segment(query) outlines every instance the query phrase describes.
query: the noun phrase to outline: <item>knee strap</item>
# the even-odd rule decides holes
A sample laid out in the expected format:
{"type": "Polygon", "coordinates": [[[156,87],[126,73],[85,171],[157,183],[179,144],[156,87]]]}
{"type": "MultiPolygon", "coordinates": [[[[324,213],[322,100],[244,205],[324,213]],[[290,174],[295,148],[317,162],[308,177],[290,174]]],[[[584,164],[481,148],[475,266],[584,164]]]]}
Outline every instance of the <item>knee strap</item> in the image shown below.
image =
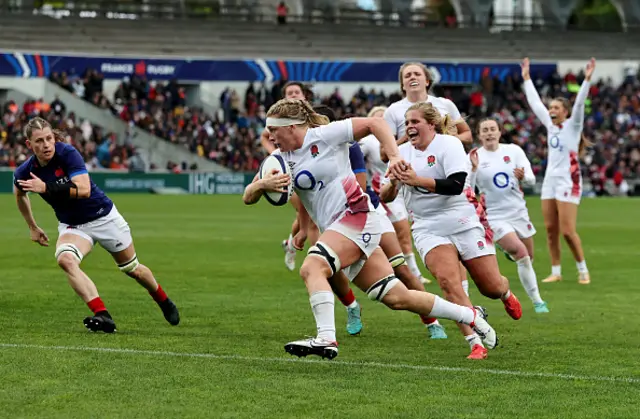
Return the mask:
{"type": "Polygon", "coordinates": [[[60,257],[60,255],[66,252],[71,254],[80,262],[82,261],[84,256],[77,246],[73,244],[69,243],[65,243],[57,247],[55,252],[55,256],[56,260],[60,257]]]}
{"type": "Polygon", "coordinates": [[[332,276],[341,269],[341,265],[340,260],[337,254],[330,247],[323,243],[318,241],[317,244],[308,249],[308,255],[314,255],[323,258],[328,264],[332,271],[332,276]]]}
{"type": "Polygon", "coordinates": [[[369,298],[374,301],[380,301],[388,294],[390,290],[400,282],[394,275],[390,275],[378,281],[374,284],[366,291],[369,298]]]}
{"type": "Polygon", "coordinates": [[[400,253],[400,254],[394,256],[388,259],[393,269],[395,269],[400,266],[402,265],[406,265],[406,260],[404,254],[400,253]]]}
{"type": "Polygon", "coordinates": [[[139,262],[136,254],[135,253],[133,257],[130,261],[120,264],[118,264],[118,268],[124,273],[130,273],[134,271],[139,265],[139,262]]]}

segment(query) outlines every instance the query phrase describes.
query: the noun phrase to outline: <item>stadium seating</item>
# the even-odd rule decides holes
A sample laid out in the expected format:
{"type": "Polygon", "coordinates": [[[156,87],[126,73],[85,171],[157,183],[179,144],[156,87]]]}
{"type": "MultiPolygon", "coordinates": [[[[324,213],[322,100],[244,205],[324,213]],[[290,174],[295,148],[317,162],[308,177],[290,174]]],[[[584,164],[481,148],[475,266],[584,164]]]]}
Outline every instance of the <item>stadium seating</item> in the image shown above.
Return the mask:
{"type": "Polygon", "coordinates": [[[580,59],[594,55],[602,59],[624,57],[628,59],[640,58],[640,44],[635,41],[635,37],[620,33],[558,32],[554,29],[526,32],[522,31],[491,33],[485,29],[476,28],[412,27],[392,27],[360,24],[330,23],[315,24],[295,23],[279,26],[272,22],[262,22],[219,20],[186,21],[182,20],[112,20],[71,18],[58,20],[45,17],[0,15],[0,25],[3,29],[3,35],[0,39],[0,48],[45,51],[69,51],[112,54],[114,50],[124,54],[234,57],[251,56],[290,58],[314,56],[320,58],[380,58],[465,59],[469,57],[499,59],[518,58],[524,55],[540,59],[580,59]],[[38,26],[40,31],[32,31],[33,26],[38,26]],[[616,45],[615,49],[606,47],[616,45]]]}

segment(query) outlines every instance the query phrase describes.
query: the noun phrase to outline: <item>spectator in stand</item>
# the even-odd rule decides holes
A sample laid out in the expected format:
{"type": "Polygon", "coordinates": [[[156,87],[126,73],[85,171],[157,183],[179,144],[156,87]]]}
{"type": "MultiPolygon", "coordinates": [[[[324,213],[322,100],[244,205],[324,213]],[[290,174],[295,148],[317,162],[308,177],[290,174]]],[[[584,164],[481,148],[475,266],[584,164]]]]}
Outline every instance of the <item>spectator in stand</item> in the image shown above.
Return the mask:
{"type": "Polygon", "coordinates": [[[284,1],[283,1],[278,4],[276,11],[277,13],[277,21],[279,25],[283,25],[287,23],[288,8],[286,5],[284,1]]]}

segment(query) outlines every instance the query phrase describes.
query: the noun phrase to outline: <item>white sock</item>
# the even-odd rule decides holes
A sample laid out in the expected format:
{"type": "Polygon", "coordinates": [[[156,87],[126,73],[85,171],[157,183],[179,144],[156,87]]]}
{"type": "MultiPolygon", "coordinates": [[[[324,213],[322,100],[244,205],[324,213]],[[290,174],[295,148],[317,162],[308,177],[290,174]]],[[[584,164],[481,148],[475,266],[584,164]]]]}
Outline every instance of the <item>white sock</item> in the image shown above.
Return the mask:
{"type": "Polygon", "coordinates": [[[469,296],[469,283],[466,279],[462,281],[462,286],[464,291],[467,296],[469,296]]]}
{"type": "Polygon", "coordinates": [[[334,311],[334,294],[330,291],[320,291],[313,293],[310,297],[310,302],[316,322],[318,334],[317,337],[331,342],[336,342],[335,316],[334,311]]]}
{"type": "Polygon", "coordinates": [[[406,262],[412,274],[418,278],[422,277],[422,275],[417,265],[415,256],[413,252],[412,253],[404,255],[405,259],[406,262]]]}
{"type": "Polygon", "coordinates": [[[580,274],[581,273],[588,273],[587,265],[586,264],[586,260],[584,260],[580,262],[576,262],[576,266],[580,274]]]}
{"type": "Polygon", "coordinates": [[[538,287],[536,274],[531,263],[529,256],[526,256],[516,261],[518,274],[521,282],[527,294],[534,304],[542,303],[538,287]]]}
{"type": "Polygon", "coordinates": [[[430,325],[425,324],[425,328],[426,326],[427,328],[432,325],[440,325],[439,321],[436,319],[435,321],[429,324],[430,325]]]}
{"type": "Polygon", "coordinates": [[[501,299],[502,301],[506,301],[511,295],[511,294],[510,290],[508,290],[501,296],[501,299]]]}
{"type": "Polygon", "coordinates": [[[552,275],[557,276],[561,276],[561,265],[552,265],[552,275]]]}
{"type": "Polygon", "coordinates": [[[475,345],[479,345],[483,347],[482,341],[478,334],[474,333],[471,335],[465,336],[465,338],[469,345],[472,350],[475,345]]]}
{"type": "Polygon", "coordinates": [[[351,304],[346,307],[350,309],[357,307],[358,307],[358,303],[357,300],[354,300],[351,304]]]}
{"type": "Polygon", "coordinates": [[[460,323],[469,324],[473,322],[475,315],[474,310],[468,307],[461,306],[447,301],[436,295],[434,295],[435,300],[434,301],[433,307],[429,316],[447,319],[460,323]]]}

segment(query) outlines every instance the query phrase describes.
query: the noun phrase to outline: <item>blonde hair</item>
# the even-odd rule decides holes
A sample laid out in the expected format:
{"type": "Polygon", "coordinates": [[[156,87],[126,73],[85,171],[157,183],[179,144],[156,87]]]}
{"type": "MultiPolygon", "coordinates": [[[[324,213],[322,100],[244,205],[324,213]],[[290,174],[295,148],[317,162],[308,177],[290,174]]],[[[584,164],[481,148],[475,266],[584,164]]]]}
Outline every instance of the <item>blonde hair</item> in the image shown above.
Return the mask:
{"type": "Polygon", "coordinates": [[[412,105],[406,112],[404,117],[411,111],[419,111],[424,119],[430,124],[433,124],[437,133],[441,134],[454,135],[454,136],[458,134],[457,127],[455,123],[449,115],[442,116],[437,108],[436,108],[430,103],[420,103],[412,105]]]}
{"type": "Polygon", "coordinates": [[[40,117],[34,117],[26,124],[24,128],[23,133],[26,138],[30,140],[32,135],[34,131],[38,130],[42,130],[47,128],[51,129],[54,136],[56,142],[65,142],[65,133],[59,130],[54,129],[50,123],[44,119],[40,117]]]}
{"type": "Polygon", "coordinates": [[[406,62],[400,67],[399,72],[399,77],[400,89],[403,93],[404,96],[407,96],[403,86],[403,74],[407,67],[414,65],[419,67],[423,70],[426,79],[428,83],[426,90],[428,93],[432,86],[434,78],[431,72],[423,63],[417,62],[406,62]]]}
{"type": "Polygon", "coordinates": [[[371,117],[377,113],[378,112],[382,111],[382,112],[386,111],[387,107],[385,106],[375,106],[368,112],[367,117],[371,117]]]}
{"type": "Polygon", "coordinates": [[[281,99],[269,108],[267,113],[267,117],[275,117],[297,119],[305,121],[305,124],[311,128],[329,124],[329,119],[327,116],[316,113],[309,103],[305,101],[296,99],[281,99]]]}

